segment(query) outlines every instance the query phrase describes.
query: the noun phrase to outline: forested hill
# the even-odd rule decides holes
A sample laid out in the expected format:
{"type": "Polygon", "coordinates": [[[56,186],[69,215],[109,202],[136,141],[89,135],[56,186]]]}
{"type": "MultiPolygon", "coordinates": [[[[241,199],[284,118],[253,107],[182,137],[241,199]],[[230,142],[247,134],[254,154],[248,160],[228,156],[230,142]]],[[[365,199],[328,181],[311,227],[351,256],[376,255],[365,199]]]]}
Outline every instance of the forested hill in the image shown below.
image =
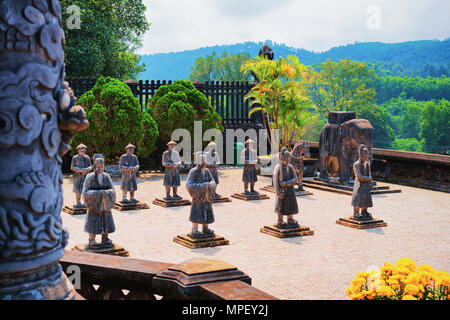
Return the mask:
{"type": "Polygon", "coordinates": [[[142,55],[141,57],[146,66],[146,70],[140,74],[139,79],[164,79],[168,80],[187,79],[190,73],[190,67],[194,66],[196,58],[205,56],[214,52],[219,55],[224,51],[233,54],[247,52],[252,57],[257,55],[262,45],[266,43],[272,47],[276,58],[293,54],[299,56],[301,62],[306,65],[313,65],[330,59],[335,61],[348,58],[352,60],[370,62],[375,63],[376,72],[383,75],[404,76],[437,76],[450,72],[450,38],[442,41],[432,40],[412,41],[392,44],[377,42],[357,43],[335,47],[323,52],[314,52],[299,48],[295,48],[269,41],[256,43],[248,42],[229,45],[219,45],[178,52],[162,53],[150,55],[142,55]]]}

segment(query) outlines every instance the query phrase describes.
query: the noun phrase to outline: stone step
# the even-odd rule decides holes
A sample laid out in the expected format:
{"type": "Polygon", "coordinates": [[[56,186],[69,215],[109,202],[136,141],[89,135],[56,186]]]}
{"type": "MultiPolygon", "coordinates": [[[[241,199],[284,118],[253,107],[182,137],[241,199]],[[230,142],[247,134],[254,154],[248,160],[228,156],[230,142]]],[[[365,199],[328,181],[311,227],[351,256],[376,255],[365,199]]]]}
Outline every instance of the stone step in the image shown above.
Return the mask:
{"type": "MultiPolygon", "coordinates": [[[[308,187],[331,192],[348,195],[352,195],[353,188],[348,186],[339,185],[315,180],[303,180],[303,185],[308,187]]],[[[401,189],[392,189],[388,186],[376,186],[371,192],[372,195],[383,194],[397,193],[401,193],[401,189]]]]}

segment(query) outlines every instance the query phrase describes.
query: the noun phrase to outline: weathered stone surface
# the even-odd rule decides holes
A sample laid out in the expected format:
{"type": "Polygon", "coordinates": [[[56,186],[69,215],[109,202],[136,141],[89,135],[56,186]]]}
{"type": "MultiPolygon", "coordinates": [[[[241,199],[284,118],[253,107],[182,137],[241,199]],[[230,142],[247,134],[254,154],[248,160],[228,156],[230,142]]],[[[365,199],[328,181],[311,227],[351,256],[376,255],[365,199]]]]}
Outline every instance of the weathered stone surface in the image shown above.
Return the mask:
{"type": "Polygon", "coordinates": [[[75,246],[72,250],[81,251],[85,251],[93,253],[104,254],[129,257],[129,251],[128,251],[121,246],[116,244],[102,244],[94,245],[80,244],[75,246]]]}
{"type": "Polygon", "coordinates": [[[203,238],[192,237],[188,234],[184,234],[186,235],[179,235],[173,239],[173,241],[187,247],[191,249],[199,248],[212,247],[224,245],[228,245],[229,241],[225,239],[225,238],[221,236],[216,234],[215,233],[213,237],[201,237],[203,238]]]}
{"type": "Polygon", "coordinates": [[[235,198],[241,200],[250,201],[255,200],[259,200],[270,199],[270,197],[269,196],[265,194],[251,195],[247,195],[243,193],[236,193],[231,196],[233,198],[235,198]]]}
{"type": "Polygon", "coordinates": [[[14,272],[14,284],[0,283],[0,299],[69,299],[75,297],[72,285],[66,285],[66,279],[58,267],[53,268],[63,255],[68,236],[61,223],[62,191],[61,157],[66,154],[73,136],[72,131],[87,129],[88,124],[84,110],[79,106],[75,106],[76,99],[68,84],[64,82],[64,35],[61,25],[61,10],[57,0],[31,1],[4,0],[0,2],[0,169],[0,279],[5,279],[14,272]],[[42,266],[47,270],[41,271],[42,266]]]}
{"type": "MultiPolygon", "coordinates": [[[[304,179],[304,185],[311,188],[342,194],[348,195],[352,195],[353,189],[353,184],[354,183],[350,182],[344,185],[337,182],[333,182],[332,178],[328,183],[319,179],[304,179]]],[[[400,189],[391,189],[389,185],[384,184],[380,184],[376,182],[373,182],[371,193],[372,195],[381,194],[400,193],[403,191],[400,189]]]]}
{"type": "Polygon", "coordinates": [[[169,207],[186,206],[191,205],[191,201],[185,198],[183,198],[180,200],[168,200],[161,198],[156,198],[152,203],[159,206],[164,207],[169,207]]]}
{"type": "Polygon", "coordinates": [[[370,156],[370,162],[373,158],[372,153],[373,128],[369,121],[365,119],[354,119],[355,112],[329,112],[329,122],[321,130],[319,143],[320,161],[320,178],[326,181],[331,177],[339,177],[340,183],[345,183],[350,180],[353,164],[358,158],[359,147],[362,143],[368,147],[370,156]]]}
{"type": "MultiPolygon", "coordinates": [[[[295,190],[296,197],[297,196],[304,196],[313,195],[313,193],[307,190],[299,191],[295,190]]],[[[266,186],[260,189],[261,190],[273,193],[275,193],[275,190],[274,186],[270,185],[266,185],[266,186]]]]}
{"type": "Polygon", "coordinates": [[[353,217],[350,217],[346,218],[341,218],[335,222],[338,224],[357,229],[366,229],[382,227],[387,227],[387,223],[380,219],[374,219],[376,218],[368,219],[354,219],[353,217]]]}
{"type": "Polygon", "coordinates": [[[144,209],[149,209],[149,205],[148,204],[144,202],[132,203],[123,203],[120,201],[118,202],[116,202],[114,206],[114,209],[121,211],[133,210],[144,209]]]}
{"type": "MultiPolygon", "coordinates": [[[[231,263],[250,276],[255,287],[279,298],[292,300],[305,299],[348,299],[344,291],[358,272],[365,271],[369,265],[382,266],[384,262],[395,262],[406,253],[420,263],[427,263],[440,270],[450,270],[448,251],[443,244],[450,241],[448,230],[448,194],[444,193],[405,186],[400,194],[373,195],[374,207],[371,213],[376,218],[380,218],[388,223],[388,227],[362,230],[342,226],[335,223],[339,218],[351,216],[350,197],[314,189],[307,189],[314,192],[314,196],[299,198],[300,224],[308,227],[314,231],[314,236],[309,236],[281,239],[259,232],[264,225],[272,226],[275,222],[273,213],[274,197],[266,192],[272,199],[260,201],[244,201],[232,199],[231,203],[213,205],[216,218],[213,229],[230,241],[230,245],[191,250],[172,241],[175,236],[188,233],[188,218],[190,206],[169,209],[150,204],[150,210],[138,210],[131,214],[116,213],[114,218],[119,229],[114,235],[115,242],[124,245],[130,252],[130,258],[107,256],[103,257],[125,260],[132,258],[180,263],[190,258],[202,257],[221,260],[231,263]]],[[[242,168],[219,167],[222,193],[228,196],[239,190],[242,168]]],[[[69,249],[75,245],[86,241],[86,235],[83,231],[83,221],[80,217],[62,214],[63,223],[69,230],[69,249]]],[[[140,191],[144,196],[141,200],[151,202],[156,190],[161,190],[164,173],[151,173],[151,178],[139,184],[140,191]]],[[[72,205],[72,177],[66,176],[63,184],[65,205],[72,205]]],[[[260,176],[261,187],[270,184],[270,177],[260,176]]],[[[116,192],[120,192],[120,179],[114,185],[116,192]]],[[[181,187],[180,196],[188,197],[187,191],[181,187]]],[[[183,186],[187,175],[181,175],[183,186]]],[[[92,257],[92,263],[102,264],[92,257]]],[[[389,185],[391,189],[397,189],[396,185],[389,185]]]]}
{"type": "Polygon", "coordinates": [[[298,225],[289,225],[281,227],[277,225],[269,226],[265,226],[259,230],[263,233],[265,233],[278,238],[286,238],[302,236],[306,236],[313,235],[314,233],[309,227],[301,226],[297,224],[298,225]]]}
{"type": "Polygon", "coordinates": [[[203,258],[199,258],[186,261],[178,265],[171,266],[166,270],[160,273],[153,278],[152,285],[155,293],[165,296],[169,295],[173,298],[183,298],[187,299],[191,296],[196,295],[201,285],[211,283],[238,280],[251,284],[251,278],[231,264],[222,261],[203,258]]]}
{"type": "Polygon", "coordinates": [[[68,206],[64,206],[63,211],[71,215],[82,215],[87,213],[87,208],[78,207],[74,206],[72,207],[68,206]]]}
{"type": "Polygon", "coordinates": [[[219,203],[232,202],[232,201],[229,197],[225,197],[221,196],[219,197],[215,197],[212,199],[212,203],[219,203]]]}

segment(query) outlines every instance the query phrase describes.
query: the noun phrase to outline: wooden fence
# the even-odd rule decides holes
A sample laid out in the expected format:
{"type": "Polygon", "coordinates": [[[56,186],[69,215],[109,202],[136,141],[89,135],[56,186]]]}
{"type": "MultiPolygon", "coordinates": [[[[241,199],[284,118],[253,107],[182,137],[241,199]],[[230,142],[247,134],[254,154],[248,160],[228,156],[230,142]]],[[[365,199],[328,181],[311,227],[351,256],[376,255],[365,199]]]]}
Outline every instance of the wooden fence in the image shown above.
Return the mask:
{"type": "MultiPolygon", "coordinates": [[[[247,82],[223,81],[193,82],[194,86],[200,91],[205,94],[210,101],[212,105],[223,119],[223,124],[226,128],[230,126],[247,127],[252,126],[253,121],[249,118],[248,113],[250,109],[249,100],[245,101],[244,97],[255,84],[247,82]]],[[[159,80],[141,80],[137,82],[126,81],[133,93],[138,99],[142,109],[145,110],[151,97],[155,94],[156,90],[162,85],[171,84],[173,81],[159,80]]],[[[97,79],[69,79],[69,83],[77,97],[89,90],[95,85],[97,79]]]]}

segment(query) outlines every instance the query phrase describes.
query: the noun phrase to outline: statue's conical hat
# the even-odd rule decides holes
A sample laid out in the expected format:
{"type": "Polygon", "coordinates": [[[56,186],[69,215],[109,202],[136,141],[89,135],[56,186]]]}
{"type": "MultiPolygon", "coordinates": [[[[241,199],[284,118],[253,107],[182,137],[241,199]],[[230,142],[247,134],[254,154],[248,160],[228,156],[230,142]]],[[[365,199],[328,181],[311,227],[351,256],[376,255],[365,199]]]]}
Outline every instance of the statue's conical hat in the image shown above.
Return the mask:
{"type": "Polygon", "coordinates": [[[103,161],[104,163],[104,158],[103,154],[94,154],[93,157],[94,162],[97,160],[103,161]]]}
{"type": "Polygon", "coordinates": [[[81,143],[82,144],[79,144],[76,148],[77,150],[83,148],[87,149],[87,146],[81,143]]]}
{"type": "Polygon", "coordinates": [[[176,142],[171,140],[171,141],[168,142],[167,145],[175,145],[178,143],[176,142]]]}
{"type": "Polygon", "coordinates": [[[255,142],[251,139],[249,139],[245,141],[245,144],[253,143],[255,142]]]}
{"type": "Polygon", "coordinates": [[[126,149],[131,148],[136,148],[133,144],[129,143],[126,147],[126,149]]]}

